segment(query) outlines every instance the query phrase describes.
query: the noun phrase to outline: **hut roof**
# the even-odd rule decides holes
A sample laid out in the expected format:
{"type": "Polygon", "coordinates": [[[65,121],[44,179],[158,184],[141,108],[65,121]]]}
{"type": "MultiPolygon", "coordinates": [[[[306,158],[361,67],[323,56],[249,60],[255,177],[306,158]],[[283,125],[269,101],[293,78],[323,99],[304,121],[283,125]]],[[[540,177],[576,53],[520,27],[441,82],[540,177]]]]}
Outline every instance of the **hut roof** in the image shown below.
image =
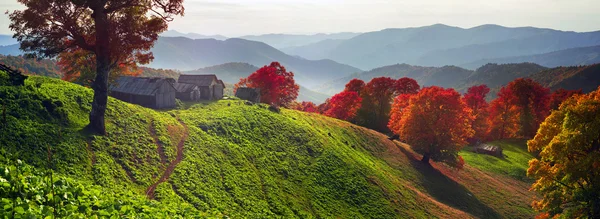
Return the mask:
{"type": "Polygon", "coordinates": [[[216,76],[217,75],[212,74],[204,75],[197,75],[181,74],[178,80],[179,83],[183,83],[194,84],[198,86],[209,86],[211,85],[213,81],[219,81],[216,76]]]}
{"type": "Polygon", "coordinates": [[[182,83],[175,83],[174,86],[178,93],[179,92],[191,92],[195,88],[198,86],[194,84],[182,83]]]}
{"type": "Polygon", "coordinates": [[[169,83],[172,87],[175,82],[175,80],[171,78],[147,77],[139,77],[121,76],[116,80],[114,84],[110,86],[110,90],[118,92],[134,94],[138,95],[153,96],[158,88],[164,83],[169,83]]]}
{"type": "Polygon", "coordinates": [[[225,84],[222,80],[218,80],[218,84],[219,83],[224,87],[222,88],[226,88],[225,84]]]}

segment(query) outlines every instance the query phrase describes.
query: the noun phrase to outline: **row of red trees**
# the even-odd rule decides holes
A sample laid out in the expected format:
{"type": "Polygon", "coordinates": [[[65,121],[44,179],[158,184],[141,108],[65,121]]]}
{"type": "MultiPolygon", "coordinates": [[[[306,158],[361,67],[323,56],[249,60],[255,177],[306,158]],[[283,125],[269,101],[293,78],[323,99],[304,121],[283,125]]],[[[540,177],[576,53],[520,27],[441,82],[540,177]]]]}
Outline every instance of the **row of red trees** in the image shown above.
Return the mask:
{"type": "Polygon", "coordinates": [[[495,99],[488,103],[486,99],[491,89],[484,85],[470,87],[463,96],[452,88],[446,89],[434,86],[421,89],[415,79],[403,78],[396,80],[387,77],[373,78],[368,84],[358,79],[351,80],[346,86],[345,90],[335,95],[324,103],[318,106],[310,102],[296,103],[292,108],[305,111],[318,113],[352,122],[356,124],[384,132],[389,132],[399,135],[402,140],[409,144],[418,152],[424,155],[422,161],[427,162],[431,159],[445,162],[453,166],[460,167],[464,163],[457,153],[465,144],[499,139],[514,138],[532,138],[545,118],[549,115],[550,109],[557,109],[561,102],[570,97],[581,92],[561,89],[551,93],[549,89],[530,79],[516,79],[500,89],[495,99]]]}

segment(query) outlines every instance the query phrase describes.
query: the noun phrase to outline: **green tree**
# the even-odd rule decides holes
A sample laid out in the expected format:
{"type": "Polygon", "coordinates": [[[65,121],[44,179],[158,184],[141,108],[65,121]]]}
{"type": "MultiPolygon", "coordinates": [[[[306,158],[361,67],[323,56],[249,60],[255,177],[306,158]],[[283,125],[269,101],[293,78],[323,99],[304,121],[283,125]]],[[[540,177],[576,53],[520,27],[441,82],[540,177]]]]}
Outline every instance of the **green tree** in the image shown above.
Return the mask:
{"type": "Polygon", "coordinates": [[[595,218],[600,218],[600,88],[594,92],[586,95],[581,95],[568,99],[542,123],[534,139],[528,141],[528,149],[532,152],[539,152],[539,158],[530,160],[527,174],[535,179],[532,189],[541,193],[543,198],[534,201],[533,206],[536,210],[541,211],[541,216],[549,217],[559,215],[566,218],[578,218],[582,217],[595,218]]]}

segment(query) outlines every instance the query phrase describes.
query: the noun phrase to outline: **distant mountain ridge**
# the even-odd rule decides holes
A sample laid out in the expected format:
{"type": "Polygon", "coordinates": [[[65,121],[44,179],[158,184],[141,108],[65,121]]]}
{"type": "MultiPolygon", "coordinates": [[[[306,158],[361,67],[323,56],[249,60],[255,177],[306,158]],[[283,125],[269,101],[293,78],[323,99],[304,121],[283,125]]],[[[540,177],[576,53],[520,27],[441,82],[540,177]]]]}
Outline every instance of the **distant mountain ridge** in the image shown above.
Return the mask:
{"type": "Polygon", "coordinates": [[[562,50],[548,53],[525,56],[508,57],[492,59],[485,59],[470,63],[461,65],[459,66],[466,68],[473,69],[488,63],[497,63],[501,64],[514,63],[529,62],[552,68],[561,66],[584,65],[589,65],[597,63],[600,63],[600,46],[593,46],[591,47],[581,47],[562,50]]]}
{"type": "Polygon", "coordinates": [[[322,82],[346,76],[363,70],[351,66],[338,63],[331,60],[308,60],[288,55],[264,43],[234,38],[221,41],[213,39],[200,39],[194,40],[182,37],[161,37],[156,43],[152,51],[155,57],[154,61],[148,65],[149,67],[188,70],[201,68],[231,62],[243,62],[258,66],[268,65],[270,62],[277,61],[283,65],[289,70],[295,73],[296,80],[299,84],[309,87],[321,84],[322,82]]]}
{"type": "Polygon", "coordinates": [[[532,79],[553,90],[561,88],[571,90],[576,90],[580,89],[584,92],[590,92],[596,90],[600,85],[600,64],[593,64],[595,65],[582,66],[560,67],[545,70],[537,73],[530,76],[532,79]]]}
{"type": "Polygon", "coordinates": [[[204,35],[196,33],[184,33],[174,30],[169,30],[160,34],[161,37],[184,37],[192,39],[212,39],[223,40],[228,39],[228,37],[221,35],[204,35]]]}
{"type": "Polygon", "coordinates": [[[298,55],[308,59],[324,58],[355,66],[359,68],[368,69],[400,63],[407,63],[412,65],[431,66],[460,65],[477,61],[483,59],[489,59],[516,56],[542,54],[571,48],[595,46],[600,44],[600,31],[582,33],[530,27],[520,27],[512,28],[495,25],[483,25],[467,29],[439,24],[429,26],[409,28],[396,28],[364,33],[347,40],[335,41],[324,41],[313,44],[284,50],[292,55],[298,55]]]}
{"type": "Polygon", "coordinates": [[[414,78],[421,86],[431,86],[433,85],[445,87],[453,87],[457,86],[461,79],[464,79],[473,73],[473,71],[454,66],[434,67],[413,66],[406,64],[397,64],[373,69],[372,70],[337,79],[329,82],[321,86],[317,91],[329,94],[334,94],[344,89],[345,84],[355,77],[368,83],[372,79],[378,77],[390,77],[396,79],[404,77],[414,78]]]}
{"type": "Polygon", "coordinates": [[[0,46],[6,46],[11,45],[19,43],[18,42],[16,39],[12,38],[12,36],[10,35],[0,35],[0,46]]]}
{"type": "Polygon", "coordinates": [[[255,41],[263,42],[274,47],[274,48],[281,49],[292,47],[295,47],[307,45],[319,42],[326,40],[342,40],[349,39],[356,36],[361,33],[347,32],[342,32],[340,33],[335,33],[327,34],[321,33],[309,35],[295,34],[274,34],[252,35],[241,36],[236,38],[245,39],[255,41]]]}

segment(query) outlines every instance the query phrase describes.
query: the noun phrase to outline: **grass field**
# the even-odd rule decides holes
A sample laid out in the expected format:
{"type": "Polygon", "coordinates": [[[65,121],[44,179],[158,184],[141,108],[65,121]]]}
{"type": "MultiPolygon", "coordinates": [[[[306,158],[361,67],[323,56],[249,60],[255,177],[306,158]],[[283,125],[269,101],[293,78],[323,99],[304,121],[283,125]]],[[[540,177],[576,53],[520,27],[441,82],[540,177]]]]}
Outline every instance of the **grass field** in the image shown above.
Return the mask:
{"type": "Polygon", "coordinates": [[[503,157],[499,158],[494,156],[479,154],[472,152],[472,147],[468,147],[459,153],[464,158],[466,163],[481,170],[487,171],[509,176],[524,181],[531,181],[531,179],[527,178],[526,173],[528,166],[528,161],[534,158],[527,150],[526,140],[513,139],[511,140],[506,140],[491,142],[487,143],[489,144],[501,147],[503,150],[503,157]]]}
{"type": "Polygon", "coordinates": [[[157,111],[126,103],[110,98],[107,113],[107,136],[91,136],[82,131],[90,108],[92,90],[58,80],[40,77],[30,77],[23,88],[0,86],[0,98],[6,107],[7,120],[0,131],[3,156],[11,160],[18,158],[38,168],[46,168],[47,146],[52,147],[56,171],[61,175],[73,178],[84,184],[97,185],[103,192],[130,191],[137,195],[154,197],[160,203],[184,203],[201,212],[216,212],[236,218],[430,218],[531,218],[534,214],[529,205],[534,194],[528,191],[529,184],[501,171],[507,167],[519,169],[528,163],[519,157],[517,149],[513,155],[506,148],[507,162],[501,168],[481,161],[480,155],[461,152],[467,162],[464,170],[458,171],[436,163],[430,166],[419,163],[420,156],[414,153],[408,145],[388,140],[383,134],[342,121],[314,114],[284,109],[279,113],[268,111],[266,104],[247,105],[241,100],[224,100],[188,105],[186,110],[157,111]]]}

